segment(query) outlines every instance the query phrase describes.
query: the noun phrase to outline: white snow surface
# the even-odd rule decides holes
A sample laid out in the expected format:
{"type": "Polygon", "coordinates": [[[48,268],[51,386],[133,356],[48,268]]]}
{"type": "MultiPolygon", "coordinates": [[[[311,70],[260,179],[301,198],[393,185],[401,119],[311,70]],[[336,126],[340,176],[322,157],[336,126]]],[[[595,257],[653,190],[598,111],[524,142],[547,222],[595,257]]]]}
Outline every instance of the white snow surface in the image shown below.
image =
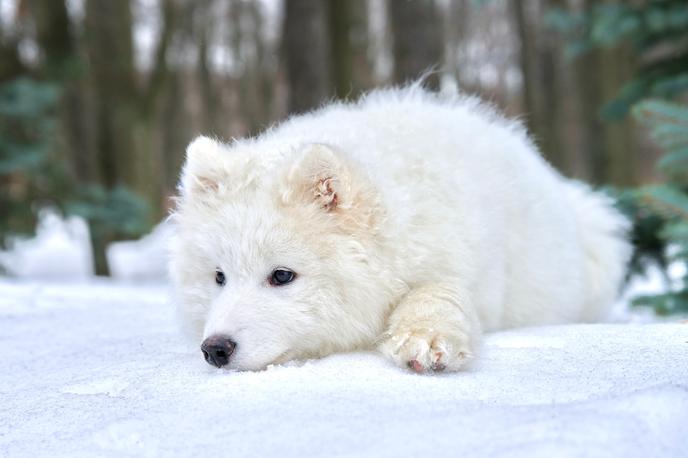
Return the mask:
{"type": "Polygon", "coordinates": [[[468,372],[427,376],[398,369],[374,353],[339,354],[320,360],[243,373],[216,370],[205,363],[197,347],[180,338],[166,287],[119,285],[104,281],[86,284],[69,284],[0,280],[0,456],[14,457],[159,456],[303,457],[314,456],[397,457],[416,456],[451,457],[472,456],[509,457],[688,456],[688,323],[574,325],[513,330],[487,335],[480,365],[468,372]]]}

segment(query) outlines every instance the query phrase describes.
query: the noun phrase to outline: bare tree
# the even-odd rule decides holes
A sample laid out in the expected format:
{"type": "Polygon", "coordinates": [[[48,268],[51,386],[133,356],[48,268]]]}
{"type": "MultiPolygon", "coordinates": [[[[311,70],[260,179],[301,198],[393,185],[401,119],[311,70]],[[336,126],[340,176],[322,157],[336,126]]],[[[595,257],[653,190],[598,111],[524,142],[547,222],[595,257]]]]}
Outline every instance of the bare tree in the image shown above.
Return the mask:
{"type": "Polygon", "coordinates": [[[319,106],[332,92],[330,61],[330,36],[328,28],[328,13],[327,2],[319,0],[286,0],[283,31],[283,44],[286,63],[289,92],[288,111],[295,113],[304,112],[319,106]]]}
{"type": "Polygon", "coordinates": [[[339,98],[354,98],[363,90],[369,88],[372,84],[372,69],[367,54],[368,49],[367,30],[368,26],[367,19],[367,0],[329,0],[330,14],[330,24],[332,48],[332,70],[335,95],[339,98]]]}
{"type": "Polygon", "coordinates": [[[19,54],[19,37],[13,33],[7,33],[3,28],[2,20],[0,23],[0,83],[14,78],[23,73],[27,72],[28,70],[21,61],[19,54]]]}
{"type": "Polygon", "coordinates": [[[85,81],[83,69],[83,57],[77,45],[78,39],[74,33],[65,2],[60,0],[47,2],[36,0],[30,0],[28,4],[36,26],[37,41],[43,55],[41,70],[44,77],[62,85],[64,90],[60,105],[62,126],[67,145],[65,154],[74,176],[82,182],[93,181],[97,172],[93,158],[93,148],[85,96],[85,81]]]}
{"type": "MultiPolygon", "coordinates": [[[[394,69],[394,81],[398,83],[405,83],[416,79],[429,70],[440,70],[443,46],[442,37],[442,29],[434,0],[416,0],[412,1],[400,0],[393,0],[388,3],[393,39],[394,69]]],[[[439,89],[439,74],[435,72],[426,78],[426,86],[433,89],[439,89]]]]}
{"type": "Polygon", "coordinates": [[[131,10],[129,1],[87,0],[86,5],[86,37],[91,83],[94,91],[96,148],[99,159],[99,168],[102,180],[108,186],[126,184],[151,202],[157,217],[162,211],[162,179],[160,172],[161,157],[153,142],[154,136],[153,128],[158,110],[158,102],[163,91],[169,75],[167,52],[174,29],[176,1],[162,1],[162,23],[157,46],[153,54],[152,68],[144,81],[135,67],[131,10]]]}
{"type": "Polygon", "coordinates": [[[468,0],[450,0],[444,20],[444,25],[445,35],[444,40],[448,50],[445,56],[445,71],[453,76],[457,83],[460,83],[461,69],[458,62],[457,55],[458,51],[466,37],[466,27],[468,20],[468,15],[469,9],[468,0]]]}
{"type": "Polygon", "coordinates": [[[134,96],[135,77],[132,30],[132,19],[129,1],[112,2],[108,0],[87,0],[86,5],[85,28],[90,82],[93,89],[95,142],[98,173],[101,182],[110,187],[120,184],[132,176],[130,168],[135,164],[133,148],[134,96]]]}
{"type": "Polygon", "coordinates": [[[546,27],[542,19],[546,11],[553,6],[563,6],[560,0],[541,0],[535,1],[515,0],[512,4],[514,11],[520,43],[520,61],[523,80],[523,104],[526,120],[529,130],[545,156],[559,170],[567,170],[567,159],[561,131],[561,110],[563,94],[561,92],[561,57],[563,53],[563,44],[561,39],[551,30],[546,27]]]}
{"type": "MultiPolygon", "coordinates": [[[[628,119],[613,121],[601,119],[601,110],[604,104],[614,99],[623,85],[631,76],[634,63],[634,57],[629,46],[614,49],[592,50],[572,61],[572,69],[575,76],[578,111],[578,118],[575,123],[579,131],[580,153],[586,159],[588,172],[587,178],[597,184],[612,184],[624,186],[637,184],[640,178],[637,164],[638,160],[638,143],[635,138],[632,120],[628,119]]],[[[584,0],[582,7],[589,11],[594,5],[594,0],[584,0]]]]}

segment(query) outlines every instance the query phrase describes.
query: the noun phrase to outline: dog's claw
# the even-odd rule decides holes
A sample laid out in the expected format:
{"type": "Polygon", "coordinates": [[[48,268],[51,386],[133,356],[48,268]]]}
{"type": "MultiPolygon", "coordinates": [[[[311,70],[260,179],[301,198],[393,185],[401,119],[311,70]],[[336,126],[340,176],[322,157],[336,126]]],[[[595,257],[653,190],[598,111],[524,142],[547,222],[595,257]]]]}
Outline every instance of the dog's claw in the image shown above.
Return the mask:
{"type": "Polygon", "coordinates": [[[432,365],[432,370],[436,372],[440,372],[445,370],[446,369],[446,365],[442,363],[438,362],[432,365]]]}

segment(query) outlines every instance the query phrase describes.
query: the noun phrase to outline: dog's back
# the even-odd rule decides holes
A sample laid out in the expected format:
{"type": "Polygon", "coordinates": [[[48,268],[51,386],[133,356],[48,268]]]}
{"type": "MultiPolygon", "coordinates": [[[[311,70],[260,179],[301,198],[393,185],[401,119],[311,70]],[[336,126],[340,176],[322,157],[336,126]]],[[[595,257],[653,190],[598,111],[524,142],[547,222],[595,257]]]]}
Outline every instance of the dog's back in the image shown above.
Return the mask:
{"type": "Polygon", "coordinates": [[[580,183],[565,179],[542,158],[520,124],[502,117],[490,107],[471,97],[443,97],[415,88],[375,91],[356,104],[336,104],[310,114],[293,119],[268,135],[267,140],[283,146],[285,141],[331,144],[361,164],[381,189],[390,210],[392,237],[399,241],[398,270],[407,274],[405,280],[421,282],[438,271],[468,279],[479,303],[478,312],[484,327],[490,329],[539,324],[597,320],[604,317],[618,291],[630,252],[625,236],[627,222],[614,207],[611,200],[580,183]]]}

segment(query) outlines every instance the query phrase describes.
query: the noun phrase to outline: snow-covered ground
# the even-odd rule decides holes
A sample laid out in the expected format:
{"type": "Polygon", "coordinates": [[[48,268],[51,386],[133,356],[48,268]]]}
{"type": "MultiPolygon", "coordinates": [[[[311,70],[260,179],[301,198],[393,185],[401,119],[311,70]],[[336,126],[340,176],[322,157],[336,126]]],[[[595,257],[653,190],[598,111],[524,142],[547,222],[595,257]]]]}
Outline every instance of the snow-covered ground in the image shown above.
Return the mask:
{"type": "Polygon", "coordinates": [[[65,284],[0,280],[0,456],[14,457],[147,456],[293,456],[450,457],[473,456],[621,456],[625,457],[688,456],[688,323],[580,325],[523,329],[488,336],[481,364],[470,372],[423,377],[394,367],[374,353],[345,354],[254,373],[223,372],[206,365],[197,347],[180,340],[165,287],[120,285],[104,281],[65,284]]]}
{"type": "MultiPolygon", "coordinates": [[[[79,219],[63,220],[53,213],[44,213],[35,238],[15,241],[10,250],[0,253],[0,265],[16,279],[0,278],[0,457],[159,456],[347,456],[395,457],[407,456],[688,456],[688,323],[640,324],[657,321],[650,311],[628,311],[628,299],[638,294],[658,292],[668,288],[658,270],[651,270],[648,278],[635,280],[614,310],[613,321],[627,324],[579,325],[523,329],[488,336],[480,364],[469,372],[422,377],[394,367],[374,353],[347,354],[250,373],[218,371],[205,363],[195,343],[185,342],[178,333],[165,284],[165,248],[170,229],[164,222],[140,241],[113,243],[106,252],[114,280],[94,279],[87,225],[79,219]]],[[[684,265],[676,265],[669,276],[682,278],[684,265]]]]}

